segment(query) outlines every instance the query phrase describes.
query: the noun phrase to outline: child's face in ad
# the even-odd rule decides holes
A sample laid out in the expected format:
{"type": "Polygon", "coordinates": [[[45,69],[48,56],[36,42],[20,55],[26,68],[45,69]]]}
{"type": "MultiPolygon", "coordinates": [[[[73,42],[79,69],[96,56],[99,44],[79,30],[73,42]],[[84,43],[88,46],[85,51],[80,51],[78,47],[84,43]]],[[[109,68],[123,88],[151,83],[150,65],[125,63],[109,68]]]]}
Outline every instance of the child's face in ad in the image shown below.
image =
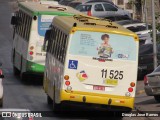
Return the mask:
{"type": "Polygon", "coordinates": [[[105,37],[103,41],[106,43],[110,42],[109,41],[109,38],[105,37]]]}

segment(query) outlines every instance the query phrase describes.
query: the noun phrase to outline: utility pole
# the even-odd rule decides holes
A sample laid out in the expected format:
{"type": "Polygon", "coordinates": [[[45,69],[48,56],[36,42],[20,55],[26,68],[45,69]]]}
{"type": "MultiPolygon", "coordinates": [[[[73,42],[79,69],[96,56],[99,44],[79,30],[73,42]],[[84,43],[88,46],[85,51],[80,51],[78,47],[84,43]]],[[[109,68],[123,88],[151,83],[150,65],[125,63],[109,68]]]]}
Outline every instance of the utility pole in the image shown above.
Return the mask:
{"type": "Polygon", "coordinates": [[[156,26],[155,13],[155,5],[154,0],[151,0],[152,4],[151,2],[152,8],[152,26],[153,40],[153,51],[154,65],[154,70],[157,66],[157,50],[156,37],[156,26]]]}
{"type": "Polygon", "coordinates": [[[147,0],[144,0],[145,4],[144,2],[144,10],[145,18],[146,28],[148,31],[148,13],[147,4],[147,0]]]}

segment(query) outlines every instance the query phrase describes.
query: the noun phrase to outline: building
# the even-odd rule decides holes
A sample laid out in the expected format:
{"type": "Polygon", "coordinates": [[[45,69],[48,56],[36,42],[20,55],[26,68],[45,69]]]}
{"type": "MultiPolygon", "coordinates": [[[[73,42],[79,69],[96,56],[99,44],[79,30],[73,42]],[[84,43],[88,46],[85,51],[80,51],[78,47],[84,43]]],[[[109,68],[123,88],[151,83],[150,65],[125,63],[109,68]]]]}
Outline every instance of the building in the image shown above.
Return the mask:
{"type": "MultiPolygon", "coordinates": [[[[151,6],[151,0],[146,0],[146,7],[145,4],[145,0],[112,0],[112,2],[118,6],[130,12],[132,16],[134,19],[138,19],[144,21],[145,21],[145,14],[147,11],[147,16],[149,23],[152,19],[152,15],[151,17],[152,14],[151,11],[152,13],[151,6]]],[[[159,12],[160,4],[160,0],[154,0],[155,3],[155,7],[156,15],[160,15],[160,10],[159,12]]]]}
{"type": "Polygon", "coordinates": [[[134,4],[133,6],[132,2],[129,1],[131,0],[112,0],[113,3],[122,8],[125,10],[126,10],[130,12],[133,17],[134,15],[134,4]]]}
{"type": "MultiPolygon", "coordinates": [[[[152,20],[152,11],[151,4],[151,0],[145,0],[147,1],[146,4],[147,18],[148,22],[151,22],[152,20]]],[[[160,9],[159,11],[160,5],[160,0],[154,0],[155,4],[155,12],[157,20],[157,22],[159,22],[160,24],[160,9]],[[158,17],[159,15],[159,19],[158,17]]],[[[145,11],[143,11],[144,13],[142,14],[145,14],[145,11]]]]}

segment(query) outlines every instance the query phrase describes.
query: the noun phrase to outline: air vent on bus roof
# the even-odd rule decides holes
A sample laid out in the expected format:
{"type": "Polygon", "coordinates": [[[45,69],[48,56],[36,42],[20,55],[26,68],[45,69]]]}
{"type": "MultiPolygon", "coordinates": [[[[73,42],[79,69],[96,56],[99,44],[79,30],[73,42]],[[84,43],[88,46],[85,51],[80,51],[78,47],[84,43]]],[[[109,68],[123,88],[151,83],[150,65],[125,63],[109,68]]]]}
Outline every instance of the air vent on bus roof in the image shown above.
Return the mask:
{"type": "Polygon", "coordinates": [[[48,8],[52,9],[56,9],[62,11],[64,11],[68,9],[66,7],[58,6],[48,6],[48,8]]]}
{"type": "Polygon", "coordinates": [[[92,23],[87,22],[83,24],[87,25],[96,25],[96,23],[92,23]]]}
{"type": "Polygon", "coordinates": [[[106,27],[111,28],[119,29],[118,28],[117,26],[107,25],[106,26],[106,27]]]}
{"type": "Polygon", "coordinates": [[[99,18],[87,16],[81,15],[75,15],[73,16],[75,20],[76,18],[77,20],[82,19],[87,19],[100,20],[99,18]]]}
{"type": "Polygon", "coordinates": [[[88,19],[79,19],[80,22],[88,22],[88,19]]]}
{"type": "Polygon", "coordinates": [[[86,18],[79,18],[81,17],[77,18],[79,17],[74,17],[75,19],[80,21],[81,22],[88,22],[88,19],[86,18]]]}
{"type": "Polygon", "coordinates": [[[59,5],[57,1],[40,1],[40,4],[45,5],[59,5]]]}

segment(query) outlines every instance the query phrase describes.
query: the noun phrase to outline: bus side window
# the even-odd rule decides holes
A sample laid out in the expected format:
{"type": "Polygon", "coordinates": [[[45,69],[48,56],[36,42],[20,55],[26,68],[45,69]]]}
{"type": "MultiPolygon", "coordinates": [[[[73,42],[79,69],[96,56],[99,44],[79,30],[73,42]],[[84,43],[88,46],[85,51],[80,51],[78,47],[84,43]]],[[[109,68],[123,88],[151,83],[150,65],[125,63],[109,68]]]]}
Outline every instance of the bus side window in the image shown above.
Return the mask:
{"type": "Polygon", "coordinates": [[[18,17],[19,21],[18,19],[19,32],[20,37],[21,36],[21,32],[22,30],[21,29],[22,21],[21,17],[22,19],[22,14],[20,10],[19,15],[19,19],[18,17]]]}
{"type": "MultiPolygon", "coordinates": [[[[20,26],[20,29],[19,34],[22,38],[22,29],[23,25],[22,27],[24,19],[22,19],[20,26]]],[[[22,11],[20,11],[20,18],[25,18],[24,17],[22,11]]]]}
{"type": "Polygon", "coordinates": [[[61,39],[61,46],[60,59],[61,64],[63,60],[64,45],[64,32],[61,37],[62,41],[61,39]]]}
{"type": "Polygon", "coordinates": [[[57,28],[54,29],[53,44],[52,47],[52,53],[54,57],[55,55],[56,42],[57,30],[57,28]]]}
{"type": "Polygon", "coordinates": [[[27,20],[26,15],[27,14],[23,13],[23,18],[22,31],[22,38],[26,39],[25,38],[25,34],[26,30],[25,24],[26,26],[26,18],[27,20]]]}
{"type": "MultiPolygon", "coordinates": [[[[50,44],[48,41],[49,51],[48,49],[49,53],[53,54],[52,53],[52,49],[54,42],[55,29],[53,26],[52,29],[51,34],[49,40],[50,38],[50,44]]],[[[47,48],[48,48],[48,47],[47,46],[47,48]]]]}
{"type": "Polygon", "coordinates": [[[19,11],[16,15],[17,19],[17,24],[15,30],[16,28],[16,32],[19,36],[20,34],[20,27],[19,23],[21,22],[20,19],[21,21],[20,13],[19,11]]]}
{"type": "Polygon", "coordinates": [[[57,28],[57,33],[55,43],[56,44],[55,47],[55,57],[57,60],[58,56],[58,48],[59,50],[58,42],[60,30],[58,29],[57,28]]]}
{"type": "Polygon", "coordinates": [[[26,18],[25,29],[26,29],[24,33],[24,37],[27,42],[27,35],[29,27],[29,17],[26,13],[26,18]]]}
{"type": "Polygon", "coordinates": [[[63,34],[61,30],[59,34],[58,45],[58,52],[57,50],[58,54],[58,59],[60,62],[60,57],[62,45],[61,46],[62,40],[62,34],[63,34]]]}
{"type": "Polygon", "coordinates": [[[67,37],[68,38],[66,34],[64,39],[65,43],[64,41],[64,46],[63,59],[63,65],[65,60],[67,48],[68,41],[67,37]]]}
{"type": "Polygon", "coordinates": [[[29,41],[30,32],[32,20],[32,17],[28,16],[28,26],[27,37],[27,41],[29,41]]]}
{"type": "MultiPolygon", "coordinates": [[[[52,40],[48,41],[48,45],[47,43],[45,43],[46,42],[44,38],[43,50],[46,50],[49,54],[51,50],[51,44],[52,46],[51,41],[52,40]],[[47,46],[45,45],[47,44],[47,46]],[[47,49],[45,48],[47,47],[47,49]]],[[[51,35],[49,39],[53,39],[51,37],[51,35]]],[[[51,33],[52,35],[52,30],[51,33]]]]}
{"type": "Polygon", "coordinates": [[[51,33],[48,44],[49,46],[50,44],[49,49],[49,53],[53,54],[52,53],[52,48],[54,43],[54,39],[53,38],[55,34],[55,32],[54,27],[51,32],[51,33]]]}
{"type": "Polygon", "coordinates": [[[17,28],[16,30],[18,23],[17,18],[17,14],[19,13],[15,13],[13,17],[12,15],[11,22],[11,24],[14,25],[13,36],[13,40],[15,36],[15,33],[17,33],[17,28]]]}
{"type": "Polygon", "coordinates": [[[57,58],[59,61],[59,55],[60,46],[59,42],[60,44],[60,39],[61,31],[59,29],[59,32],[57,42],[57,58]]]}

